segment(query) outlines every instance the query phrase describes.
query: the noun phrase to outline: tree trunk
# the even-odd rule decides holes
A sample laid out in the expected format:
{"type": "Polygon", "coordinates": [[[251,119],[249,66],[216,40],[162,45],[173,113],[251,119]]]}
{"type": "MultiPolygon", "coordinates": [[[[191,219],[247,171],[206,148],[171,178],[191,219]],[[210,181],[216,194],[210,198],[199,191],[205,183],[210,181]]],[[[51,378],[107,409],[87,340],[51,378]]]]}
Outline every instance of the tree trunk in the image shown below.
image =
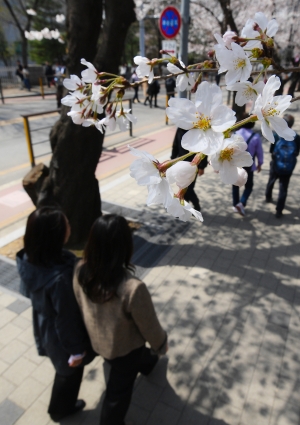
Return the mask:
{"type": "Polygon", "coordinates": [[[22,36],[22,63],[25,69],[26,68],[28,67],[28,42],[23,33],[22,36]]]}
{"type": "Polygon", "coordinates": [[[230,0],[219,0],[219,3],[222,9],[224,17],[223,16],[222,30],[222,34],[226,32],[228,28],[229,27],[231,31],[235,31],[238,35],[239,32],[233,17],[230,2],[230,0]]]}
{"type": "MultiPolygon", "coordinates": [[[[50,138],[53,155],[50,165],[50,172],[45,181],[39,196],[39,205],[58,203],[66,214],[70,222],[72,231],[68,246],[77,249],[83,248],[90,229],[95,219],[101,215],[101,203],[98,182],[95,176],[95,172],[101,153],[104,136],[93,127],[86,128],[73,124],[72,120],[66,115],[70,108],[62,107],[61,117],[51,131],[50,138]]],[[[69,73],[79,75],[84,68],[80,63],[81,58],[94,63],[97,69],[109,72],[117,72],[127,30],[134,17],[133,0],[122,0],[121,5],[116,1],[108,0],[105,5],[106,17],[103,27],[99,52],[95,61],[99,36],[102,22],[102,0],[67,0],[67,10],[68,66],[69,73]],[[126,10],[130,9],[131,14],[126,10]]]]}
{"type": "Polygon", "coordinates": [[[98,52],[94,62],[95,67],[100,71],[106,71],[118,74],[120,62],[124,48],[126,36],[128,30],[130,26],[136,19],[134,10],[135,5],[133,0],[109,0],[105,2],[105,19],[99,42],[98,52]]]}

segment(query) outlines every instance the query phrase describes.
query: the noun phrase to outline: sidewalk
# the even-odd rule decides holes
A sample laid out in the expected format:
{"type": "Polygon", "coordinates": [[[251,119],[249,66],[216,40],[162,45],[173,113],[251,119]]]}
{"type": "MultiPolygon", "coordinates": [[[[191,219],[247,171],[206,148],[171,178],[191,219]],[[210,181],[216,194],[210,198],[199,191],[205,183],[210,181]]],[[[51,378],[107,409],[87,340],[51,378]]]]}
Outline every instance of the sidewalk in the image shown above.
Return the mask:
{"type": "MultiPolygon", "coordinates": [[[[263,172],[255,177],[254,190],[247,206],[247,216],[243,218],[231,212],[231,188],[220,184],[217,175],[208,167],[204,176],[197,179],[196,190],[200,195],[204,224],[192,220],[184,226],[178,228],[178,222],[158,208],[145,208],[147,189],[139,186],[129,176],[126,161],[120,164],[120,171],[101,180],[102,199],[109,205],[116,204],[116,211],[137,214],[144,219],[141,230],[152,232],[148,242],[154,252],[163,245],[168,246],[154,267],[144,267],[143,279],[150,289],[161,322],[169,334],[169,353],[161,359],[151,378],[138,378],[128,416],[137,425],[300,425],[300,393],[299,389],[300,369],[300,291],[299,252],[300,220],[299,163],[291,179],[284,217],[279,220],[274,217],[275,204],[264,204],[264,192],[268,177],[269,145],[265,143],[265,162],[263,172]]],[[[48,359],[37,356],[32,334],[31,311],[28,301],[17,294],[0,287],[0,409],[1,425],[44,425],[52,423],[46,413],[54,371],[48,359]]],[[[84,411],[62,422],[69,425],[97,424],[99,420],[100,400],[105,387],[102,360],[98,358],[86,368],[80,395],[88,403],[84,411]]],[[[160,160],[168,158],[171,150],[160,145],[163,150],[157,154],[160,160]]],[[[140,255],[137,266],[141,266],[143,259],[140,255]]]]}

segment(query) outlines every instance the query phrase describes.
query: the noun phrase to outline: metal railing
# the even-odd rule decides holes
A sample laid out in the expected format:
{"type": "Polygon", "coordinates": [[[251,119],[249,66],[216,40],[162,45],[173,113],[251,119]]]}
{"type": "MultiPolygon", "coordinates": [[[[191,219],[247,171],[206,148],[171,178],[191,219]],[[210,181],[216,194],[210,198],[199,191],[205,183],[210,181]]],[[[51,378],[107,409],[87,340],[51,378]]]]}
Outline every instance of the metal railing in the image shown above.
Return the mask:
{"type": "Polygon", "coordinates": [[[24,130],[25,134],[29,158],[32,168],[36,165],[35,160],[36,158],[47,155],[51,154],[53,152],[49,152],[38,155],[35,155],[34,150],[34,146],[37,145],[49,142],[49,139],[36,142],[33,143],[32,140],[31,134],[32,132],[44,130],[52,127],[54,125],[45,126],[33,129],[30,129],[30,126],[29,119],[33,117],[51,114],[57,113],[61,113],[60,112],[61,111],[59,109],[48,111],[38,113],[25,115],[20,115],[23,119],[24,130]]]}
{"type": "Polygon", "coordinates": [[[30,93],[26,94],[19,94],[8,96],[4,96],[3,90],[3,86],[1,78],[0,79],[0,95],[2,103],[3,104],[5,104],[5,99],[23,98],[28,97],[28,98],[37,96],[41,96],[44,100],[45,96],[52,95],[56,95],[56,92],[46,92],[45,94],[44,88],[43,79],[41,76],[39,79],[39,84],[40,92],[32,91],[30,93]]]}
{"type": "MultiPolygon", "coordinates": [[[[36,142],[33,142],[31,135],[32,132],[44,130],[53,126],[54,125],[45,126],[33,129],[30,128],[29,119],[33,117],[52,114],[56,113],[60,113],[60,109],[56,109],[54,110],[37,113],[32,114],[22,115],[25,135],[30,163],[32,168],[36,165],[35,160],[36,158],[47,155],[53,152],[49,152],[38,155],[35,155],[34,150],[34,146],[45,143],[49,142],[49,139],[36,142]]],[[[133,125],[131,121],[129,123],[129,136],[132,137],[133,135],[133,125]]],[[[129,109],[132,109],[132,98],[128,99],[123,99],[123,102],[128,100],[129,104],[129,109]]]]}

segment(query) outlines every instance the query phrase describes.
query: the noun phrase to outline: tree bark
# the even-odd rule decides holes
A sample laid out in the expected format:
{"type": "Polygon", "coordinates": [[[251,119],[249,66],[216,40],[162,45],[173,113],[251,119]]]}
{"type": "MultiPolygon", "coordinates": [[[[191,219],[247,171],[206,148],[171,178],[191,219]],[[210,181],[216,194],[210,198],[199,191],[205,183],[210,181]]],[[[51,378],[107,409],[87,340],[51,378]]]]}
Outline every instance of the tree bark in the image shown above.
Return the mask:
{"type": "MultiPolygon", "coordinates": [[[[48,205],[54,202],[59,204],[69,219],[72,231],[68,246],[77,249],[82,249],[87,239],[89,231],[95,219],[101,215],[101,203],[98,182],[95,176],[95,172],[102,150],[104,136],[93,127],[86,128],[73,124],[72,120],[66,115],[70,108],[62,107],[61,117],[51,131],[50,138],[53,155],[50,165],[50,172],[44,183],[38,202],[39,205],[48,205]]],[[[106,17],[103,27],[97,56],[96,58],[97,47],[102,21],[102,0],[67,0],[67,31],[69,60],[67,64],[70,74],[80,75],[83,68],[79,61],[82,57],[93,63],[99,71],[117,73],[127,31],[135,17],[133,9],[134,5],[132,0],[110,0],[105,3],[105,11],[106,17]]]]}
{"type": "Polygon", "coordinates": [[[230,6],[230,0],[219,0],[219,3],[222,9],[223,13],[222,34],[227,31],[228,27],[230,27],[230,30],[236,32],[237,35],[239,32],[233,17],[232,10],[230,6]]]}

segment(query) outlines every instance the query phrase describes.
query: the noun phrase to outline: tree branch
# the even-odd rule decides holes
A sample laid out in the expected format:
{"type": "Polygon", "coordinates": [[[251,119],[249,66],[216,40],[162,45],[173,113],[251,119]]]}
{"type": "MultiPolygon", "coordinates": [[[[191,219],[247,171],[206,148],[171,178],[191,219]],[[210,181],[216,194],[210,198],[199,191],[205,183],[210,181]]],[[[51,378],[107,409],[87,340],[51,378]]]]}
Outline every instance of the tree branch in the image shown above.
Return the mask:
{"type": "Polygon", "coordinates": [[[201,7],[207,11],[217,22],[220,27],[221,31],[222,29],[222,22],[220,21],[219,20],[213,12],[212,10],[211,10],[206,6],[202,3],[196,2],[191,2],[193,3],[200,6],[201,7]]]}
{"type": "Polygon", "coordinates": [[[24,38],[24,30],[21,25],[13,9],[8,0],[3,0],[11,15],[13,19],[21,34],[22,38],[24,38]]]}

